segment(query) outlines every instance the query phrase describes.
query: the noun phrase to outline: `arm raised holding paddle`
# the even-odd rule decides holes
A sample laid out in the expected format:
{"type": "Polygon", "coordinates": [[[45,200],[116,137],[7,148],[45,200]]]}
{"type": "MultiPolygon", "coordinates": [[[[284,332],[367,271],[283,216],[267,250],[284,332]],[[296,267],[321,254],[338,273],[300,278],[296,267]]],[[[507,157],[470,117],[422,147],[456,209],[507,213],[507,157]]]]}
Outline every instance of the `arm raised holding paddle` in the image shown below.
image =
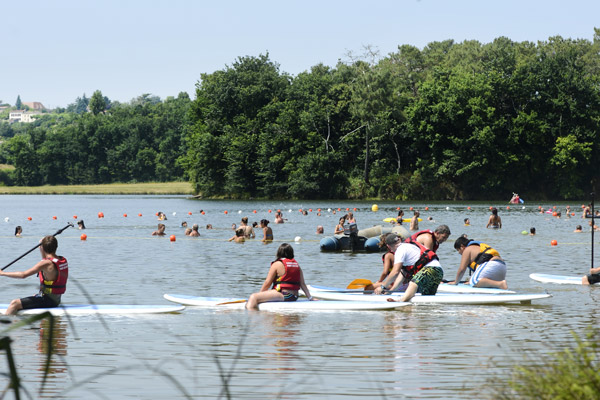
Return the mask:
{"type": "Polygon", "coordinates": [[[39,245],[42,259],[31,268],[25,271],[13,272],[8,272],[0,271],[0,276],[5,276],[18,279],[23,279],[35,274],[39,275],[40,287],[40,292],[36,295],[12,300],[6,311],[6,314],[14,314],[22,309],[45,308],[51,308],[56,307],[60,304],[61,296],[66,290],[66,285],[68,277],[68,265],[67,261],[64,257],[55,255],[58,245],[57,240],[55,236],[46,236],[41,240],[39,245]]]}

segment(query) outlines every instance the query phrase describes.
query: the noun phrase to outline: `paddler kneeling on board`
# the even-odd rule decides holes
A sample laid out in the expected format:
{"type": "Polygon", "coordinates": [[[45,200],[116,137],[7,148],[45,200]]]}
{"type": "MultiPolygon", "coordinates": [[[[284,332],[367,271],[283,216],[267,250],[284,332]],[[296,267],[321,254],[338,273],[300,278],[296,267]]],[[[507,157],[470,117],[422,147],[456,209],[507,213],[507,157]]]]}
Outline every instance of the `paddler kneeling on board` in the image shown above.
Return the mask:
{"type": "Polygon", "coordinates": [[[394,252],[394,264],[392,270],[389,275],[385,278],[380,286],[375,288],[374,293],[378,295],[393,291],[398,288],[401,283],[408,282],[408,286],[403,296],[398,300],[388,299],[388,301],[397,301],[404,302],[408,301],[418,292],[424,295],[435,295],[439,285],[443,277],[443,270],[436,254],[431,250],[414,240],[406,242],[402,242],[401,238],[392,232],[386,236],[385,242],[390,252],[394,252]]]}
{"type": "Polygon", "coordinates": [[[294,251],[290,244],[284,243],[279,246],[276,256],[278,258],[272,262],[267,276],[261,288],[260,292],[251,294],[246,304],[246,309],[258,309],[258,304],[266,302],[283,301],[296,301],[298,298],[298,290],[302,289],[309,300],[313,300],[305,283],[303,273],[298,263],[294,258],[294,251]]]}
{"type": "Polygon", "coordinates": [[[463,276],[468,267],[473,273],[468,283],[474,287],[482,287],[506,289],[508,288],[506,280],[506,264],[499,255],[498,251],[486,244],[469,239],[465,236],[461,236],[454,242],[454,247],[461,256],[461,262],[454,281],[447,283],[452,284],[457,284],[463,276]]]}
{"type": "Polygon", "coordinates": [[[41,241],[40,250],[43,259],[27,271],[11,272],[0,271],[0,276],[5,276],[18,279],[23,279],[35,274],[38,274],[40,282],[40,292],[36,295],[12,300],[6,311],[6,315],[16,314],[20,309],[52,308],[56,307],[60,304],[61,296],[66,290],[66,285],[68,278],[68,265],[67,261],[64,257],[55,255],[58,244],[57,239],[53,236],[45,236],[41,241]]]}

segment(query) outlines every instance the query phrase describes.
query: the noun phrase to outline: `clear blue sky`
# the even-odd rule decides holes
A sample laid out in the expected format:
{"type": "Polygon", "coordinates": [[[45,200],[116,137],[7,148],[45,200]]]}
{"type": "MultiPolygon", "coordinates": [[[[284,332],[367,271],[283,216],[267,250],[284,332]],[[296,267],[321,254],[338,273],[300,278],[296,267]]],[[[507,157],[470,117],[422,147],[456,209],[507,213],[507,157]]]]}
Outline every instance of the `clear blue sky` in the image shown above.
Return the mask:
{"type": "Polygon", "coordinates": [[[84,93],[89,97],[98,89],[112,100],[124,102],[147,92],[163,98],[187,91],[193,99],[195,86],[201,74],[223,69],[241,56],[254,56],[268,52],[271,60],[280,64],[280,70],[295,75],[319,63],[333,66],[349,52],[360,53],[364,45],[375,46],[383,56],[396,51],[399,44],[410,44],[422,48],[431,42],[452,39],[458,42],[474,39],[487,44],[502,35],[516,41],[543,41],[556,34],[566,38],[593,40],[593,27],[600,27],[600,0],[395,0],[375,1],[301,0],[254,1],[148,0],[33,0],[28,2],[6,1],[0,8],[0,29],[3,39],[0,60],[0,100],[14,105],[18,94],[22,101],[40,101],[47,107],[66,106],[84,93]]]}

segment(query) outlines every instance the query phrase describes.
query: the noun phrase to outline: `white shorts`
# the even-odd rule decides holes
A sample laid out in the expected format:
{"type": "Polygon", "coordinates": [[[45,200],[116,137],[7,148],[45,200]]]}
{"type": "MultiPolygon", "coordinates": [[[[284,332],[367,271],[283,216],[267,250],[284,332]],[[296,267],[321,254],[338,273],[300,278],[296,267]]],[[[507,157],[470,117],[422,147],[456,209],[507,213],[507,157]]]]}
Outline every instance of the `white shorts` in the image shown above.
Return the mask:
{"type": "Polygon", "coordinates": [[[476,286],[481,278],[485,278],[496,281],[500,281],[505,280],[506,276],[506,265],[504,261],[498,260],[492,260],[494,261],[489,261],[482,264],[476,269],[469,282],[470,286],[476,286]]]}

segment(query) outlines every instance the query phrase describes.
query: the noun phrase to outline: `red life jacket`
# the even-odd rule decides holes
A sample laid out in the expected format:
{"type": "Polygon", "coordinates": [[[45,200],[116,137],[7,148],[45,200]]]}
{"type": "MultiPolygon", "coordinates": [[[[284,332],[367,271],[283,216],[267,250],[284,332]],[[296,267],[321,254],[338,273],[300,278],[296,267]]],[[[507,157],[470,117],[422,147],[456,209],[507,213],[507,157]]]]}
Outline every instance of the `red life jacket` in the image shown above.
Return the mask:
{"type": "Polygon", "coordinates": [[[273,288],[280,292],[284,289],[296,291],[300,289],[301,274],[301,270],[298,263],[295,259],[291,259],[283,258],[284,259],[279,259],[273,262],[281,261],[285,267],[285,271],[284,275],[280,276],[274,283],[273,288]]]}
{"type": "Polygon", "coordinates": [[[41,270],[38,274],[40,282],[40,292],[44,294],[61,294],[65,293],[66,289],[66,285],[68,278],[68,262],[64,257],[60,256],[59,257],[51,259],[50,260],[54,265],[58,273],[56,280],[52,281],[46,280],[45,279],[41,270]]]}
{"type": "Polygon", "coordinates": [[[401,272],[406,279],[410,279],[417,273],[426,265],[431,261],[439,259],[435,252],[428,249],[420,243],[415,240],[410,240],[405,242],[411,244],[412,244],[418,247],[421,253],[419,258],[414,265],[406,266],[403,265],[401,272]]]}
{"type": "Polygon", "coordinates": [[[412,235],[407,239],[403,242],[408,243],[410,243],[414,241],[416,242],[418,236],[419,236],[426,233],[431,235],[432,237],[433,243],[433,247],[432,251],[434,252],[438,250],[439,244],[437,240],[433,231],[428,229],[424,230],[422,230],[417,232],[412,235]]]}

